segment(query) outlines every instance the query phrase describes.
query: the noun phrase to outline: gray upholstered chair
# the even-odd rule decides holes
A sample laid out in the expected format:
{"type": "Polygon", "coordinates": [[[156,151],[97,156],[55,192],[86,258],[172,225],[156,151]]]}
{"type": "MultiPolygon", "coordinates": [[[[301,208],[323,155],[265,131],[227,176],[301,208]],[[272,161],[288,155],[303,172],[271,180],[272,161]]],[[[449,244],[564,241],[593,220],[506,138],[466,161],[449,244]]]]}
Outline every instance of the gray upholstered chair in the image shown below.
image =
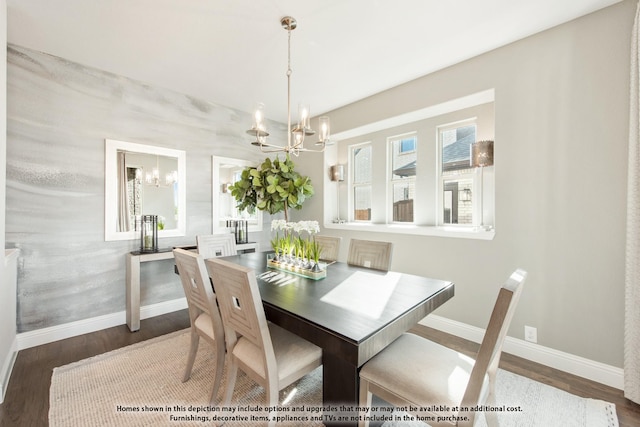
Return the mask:
{"type": "Polygon", "coordinates": [[[173,253],[187,301],[190,320],[191,342],[183,382],[189,381],[198,349],[200,336],[215,349],[214,379],[210,402],[214,403],[221,381],[224,368],[225,356],[225,343],[223,326],[215,295],[208,276],[202,255],[181,249],[174,249],[173,253]]]}
{"type": "Polygon", "coordinates": [[[322,365],[322,349],[292,333],[274,324],[267,322],[254,270],[220,259],[213,258],[206,260],[206,265],[217,291],[218,301],[224,325],[228,356],[226,381],[227,387],[223,405],[230,406],[239,367],[245,374],[266,389],[267,406],[274,408],[278,406],[279,391],[322,365]]]}
{"type": "Polygon", "coordinates": [[[223,234],[201,235],[196,236],[196,240],[198,252],[205,259],[223,256],[231,256],[237,254],[234,234],[229,233],[225,233],[223,234]]]}
{"type": "Polygon", "coordinates": [[[314,240],[319,244],[322,249],[320,259],[324,261],[337,261],[339,253],[340,245],[342,238],[338,237],[319,235],[315,235],[314,240]]]}
{"type": "MultiPolygon", "coordinates": [[[[470,408],[484,403],[495,406],[495,378],[502,350],[502,346],[527,274],[524,270],[516,270],[510,277],[500,290],[486,331],[475,361],[458,352],[411,333],[405,333],[362,366],[360,373],[360,407],[371,407],[372,393],[396,406],[427,407],[433,405],[470,408]]],[[[451,411],[430,414],[436,416],[451,416],[458,417],[467,416],[470,420],[462,422],[428,422],[432,427],[458,425],[472,426],[475,418],[475,412],[456,412],[451,411]]],[[[489,426],[497,426],[497,418],[494,412],[486,412],[486,419],[489,426]]],[[[368,426],[368,421],[360,420],[359,427],[368,426]]],[[[418,415],[427,416],[428,412],[422,412],[418,415]]]]}
{"type": "Polygon", "coordinates": [[[367,240],[351,239],[347,261],[348,264],[358,266],[384,271],[388,271],[390,269],[393,246],[391,242],[373,241],[367,240]]]}

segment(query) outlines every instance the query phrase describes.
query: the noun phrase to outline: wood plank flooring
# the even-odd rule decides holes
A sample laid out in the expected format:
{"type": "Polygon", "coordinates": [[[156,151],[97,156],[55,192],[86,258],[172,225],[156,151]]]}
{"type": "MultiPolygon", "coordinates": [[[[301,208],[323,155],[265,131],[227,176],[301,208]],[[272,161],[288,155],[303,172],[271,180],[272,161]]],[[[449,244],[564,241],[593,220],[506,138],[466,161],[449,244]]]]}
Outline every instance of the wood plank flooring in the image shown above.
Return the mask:
{"type": "Polygon", "coordinates": [[[189,327],[189,319],[186,309],[176,312],[148,319],[142,320],[140,331],[132,334],[126,325],[111,328],[20,351],[15,362],[4,402],[0,406],[0,427],[48,427],[49,393],[53,368],[64,365],[113,350],[158,336],[189,327]]]}
{"type": "MultiPolygon", "coordinates": [[[[139,332],[133,333],[124,325],[20,351],[14,367],[4,403],[0,405],[0,427],[48,427],[49,393],[51,377],[53,368],[188,327],[189,323],[187,310],[181,311],[143,320],[139,332]]],[[[640,427],[640,406],[629,401],[623,397],[622,391],[572,375],[504,353],[499,367],[510,371],[556,387],[579,396],[605,400],[615,404],[619,420],[620,427],[640,427]]],[[[477,350],[477,344],[419,325],[413,332],[473,356],[477,350]]]]}

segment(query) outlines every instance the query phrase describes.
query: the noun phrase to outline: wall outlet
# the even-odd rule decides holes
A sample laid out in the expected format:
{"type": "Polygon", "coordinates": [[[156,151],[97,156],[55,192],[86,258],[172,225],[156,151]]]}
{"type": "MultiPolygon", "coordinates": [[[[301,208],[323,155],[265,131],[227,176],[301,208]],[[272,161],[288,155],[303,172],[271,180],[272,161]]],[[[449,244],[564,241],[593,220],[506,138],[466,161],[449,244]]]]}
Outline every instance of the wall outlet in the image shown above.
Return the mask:
{"type": "Polygon", "coordinates": [[[524,335],[526,341],[534,343],[537,343],[537,328],[529,326],[525,326],[525,331],[524,335]]]}

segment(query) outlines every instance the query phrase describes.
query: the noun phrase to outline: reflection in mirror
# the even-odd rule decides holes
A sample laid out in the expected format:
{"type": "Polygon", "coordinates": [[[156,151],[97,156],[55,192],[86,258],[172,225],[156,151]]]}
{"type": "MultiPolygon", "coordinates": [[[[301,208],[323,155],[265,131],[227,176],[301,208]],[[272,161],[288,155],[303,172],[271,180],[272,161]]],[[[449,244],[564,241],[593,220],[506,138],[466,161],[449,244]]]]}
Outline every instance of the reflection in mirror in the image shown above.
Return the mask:
{"type": "Polygon", "coordinates": [[[139,220],[142,214],[158,215],[158,237],[179,236],[185,235],[185,151],[175,150],[114,140],[106,140],[106,153],[105,162],[106,170],[105,193],[105,240],[125,240],[138,238],[140,225],[139,220]]]}
{"type": "Polygon", "coordinates": [[[249,232],[262,230],[262,213],[257,209],[252,215],[246,211],[239,211],[236,207],[236,202],[228,187],[239,179],[242,170],[249,166],[256,166],[256,162],[238,159],[213,156],[212,179],[212,183],[213,187],[212,191],[213,209],[213,227],[214,233],[228,232],[227,221],[242,219],[248,221],[248,228],[249,232]]]}

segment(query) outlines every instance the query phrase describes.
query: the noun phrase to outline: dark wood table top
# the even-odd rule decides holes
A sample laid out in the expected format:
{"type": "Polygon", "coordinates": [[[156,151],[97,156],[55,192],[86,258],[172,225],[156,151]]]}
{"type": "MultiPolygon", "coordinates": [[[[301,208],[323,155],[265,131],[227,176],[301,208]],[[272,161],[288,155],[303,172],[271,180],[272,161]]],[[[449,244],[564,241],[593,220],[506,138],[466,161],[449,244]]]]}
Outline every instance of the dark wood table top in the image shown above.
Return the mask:
{"type": "MultiPolygon", "coordinates": [[[[255,271],[267,319],[321,347],[323,352],[323,406],[346,405],[345,414],[351,414],[347,421],[341,420],[335,421],[325,418],[324,423],[332,427],[357,426],[357,414],[353,409],[358,405],[359,369],[368,360],[434,310],[454,296],[454,286],[451,282],[395,272],[382,272],[337,262],[328,266],[326,278],[314,280],[267,268],[267,253],[251,253],[224,258],[230,261],[250,268],[255,271]]],[[[325,416],[332,416],[330,410],[325,416]]]]}
{"type": "Polygon", "coordinates": [[[314,280],[268,268],[265,253],[251,253],[226,258],[226,259],[253,269],[256,273],[263,303],[276,307],[313,324],[318,328],[340,335],[342,339],[357,345],[365,341],[405,313],[442,293],[453,295],[453,283],[409,274],[394,272],[384,272],[353,266],[339,262],[328,265],[326,279],[314,280]]]}

